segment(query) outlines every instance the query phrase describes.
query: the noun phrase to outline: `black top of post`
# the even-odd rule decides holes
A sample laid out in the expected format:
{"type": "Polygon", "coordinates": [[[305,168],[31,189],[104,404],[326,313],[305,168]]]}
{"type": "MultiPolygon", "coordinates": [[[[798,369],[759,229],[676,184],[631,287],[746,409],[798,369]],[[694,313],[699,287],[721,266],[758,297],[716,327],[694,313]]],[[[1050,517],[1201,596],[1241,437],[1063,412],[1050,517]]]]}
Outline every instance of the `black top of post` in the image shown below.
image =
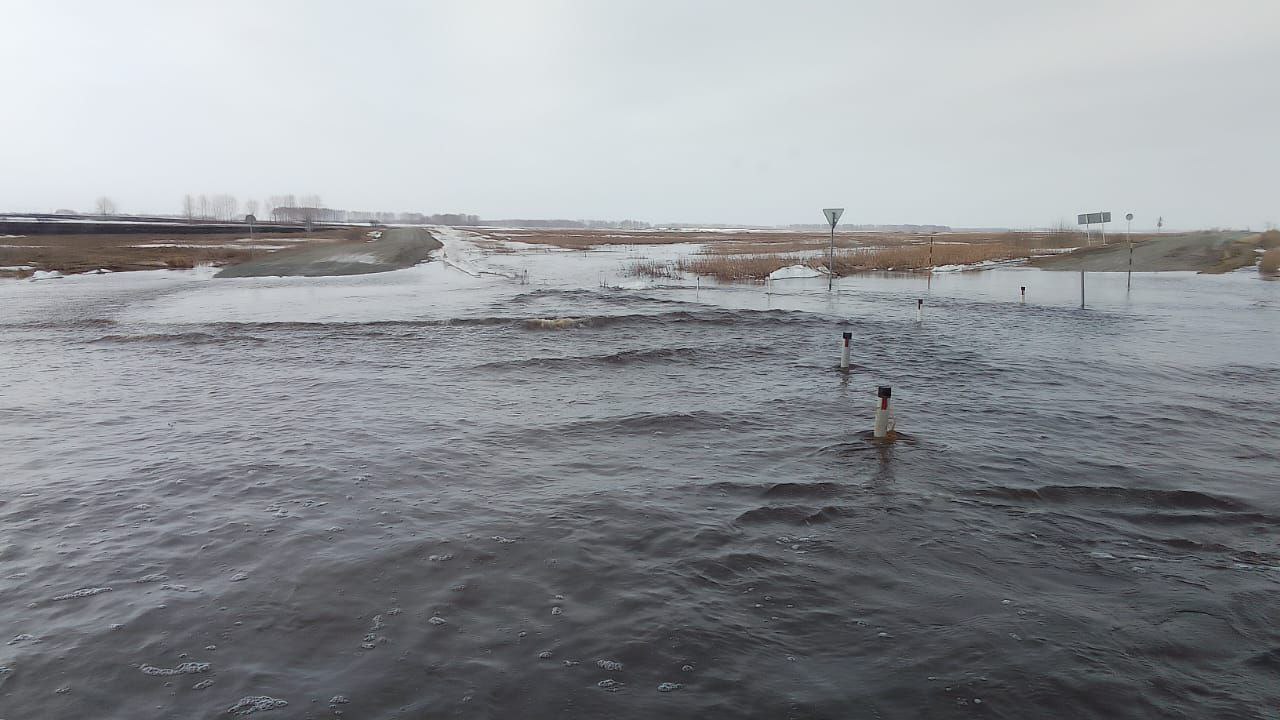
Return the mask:
{"type": "Polygon", "coordinates": [[[891,398],[891,386],[879,386],[877,392],[877,396],[880,398],[891,398]]]}
{"type": "Polygon", "coordinates": [[[852,338],[852,332],[846,331],[842,333],[842,337],[847,340],[852,338]]]}

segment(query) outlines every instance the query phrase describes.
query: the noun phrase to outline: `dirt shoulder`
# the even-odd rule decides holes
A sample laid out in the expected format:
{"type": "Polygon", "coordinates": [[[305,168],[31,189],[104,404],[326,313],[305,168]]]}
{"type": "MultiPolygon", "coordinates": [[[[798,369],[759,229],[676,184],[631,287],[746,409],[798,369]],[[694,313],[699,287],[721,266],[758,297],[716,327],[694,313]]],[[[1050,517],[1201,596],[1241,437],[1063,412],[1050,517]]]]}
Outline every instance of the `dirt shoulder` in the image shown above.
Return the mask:
{"type": "Polygon", "coordinates": [[[381,236],[364,241],[335,243],[284,250],[224,268],[216,277],[231,278],[277,276],[296,276],[315,277],[374,273],[407,268],[427,260],[431,252],[443,246],[427,230],[420,228],[394,228],[381,231],[381,236]]]}
{"type": "MultiPolygon", "coordinates": [[[[1165,271],[1194,271],[1210,273],[1228,272],[1243,267],[1251,266],[1257,262],[1258,254],[1254,251],[1272,241],[1268,234],[1207,231],[1181,234],[1171,234],[1134,242],[1132,270],[1142,272],[1165,271]]],[[[1122,272],[1129,269],[1129,250],[1122,235],[1107,246],[1096,245],[1067,254],[1035,259],[1028,264],[1047,270],[1082,270],[1097,272],[1122,272]]]]}

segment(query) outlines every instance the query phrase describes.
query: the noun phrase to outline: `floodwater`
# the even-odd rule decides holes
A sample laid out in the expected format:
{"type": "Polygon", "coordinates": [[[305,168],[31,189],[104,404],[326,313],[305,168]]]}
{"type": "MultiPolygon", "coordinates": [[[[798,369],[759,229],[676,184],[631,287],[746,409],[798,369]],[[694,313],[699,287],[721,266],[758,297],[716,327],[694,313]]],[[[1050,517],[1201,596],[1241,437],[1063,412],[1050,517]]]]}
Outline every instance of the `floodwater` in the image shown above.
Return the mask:
{"type": "Polygon", "coordinates": [[[1249,275],[1136,274],[1129,294],[1122,274],[1088,276],[1089,309],[1079,310],[1079,275],[1023,270],[846,279],[831,293],[822,279],[743,287],[645,286],[617,273],[626,259],[680,250],[644,248],[605,253],[515,252],[489,258],[529,282],[430,264],[399,272],[345,278],[212,280],[210,272],[136,273],[0,285],[0,645],[0,718],[425,718],[867,717],[1272,718],[1280,711],[1280,437],[1280,286],[1249,275]],[[892,385],[899,439],[887,445],[869,439],[876,385],[892,385]],[[853,370],[837,370],[841,330],[853,331],[853,370]],[[925,322],[915,324],[915,298],[925,298],[925,322]]]}

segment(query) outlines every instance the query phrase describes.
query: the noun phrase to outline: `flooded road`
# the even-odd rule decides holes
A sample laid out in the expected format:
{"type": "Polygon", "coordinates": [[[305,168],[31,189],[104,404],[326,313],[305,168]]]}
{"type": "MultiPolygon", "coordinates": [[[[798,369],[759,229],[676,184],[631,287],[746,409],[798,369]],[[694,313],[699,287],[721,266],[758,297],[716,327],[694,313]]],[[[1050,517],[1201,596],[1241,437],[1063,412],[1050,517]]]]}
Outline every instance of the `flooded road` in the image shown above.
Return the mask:
{"type": "Polygon", "coordinates": [[[625,258],[680,249],[635,248],[611,253],[517,252],[487,258],[512,277],[470,275],[435,263],[390,273],[349,277],[212,279],[211,272],[126,274],[0,285],[1,618],[0,717],[315,718],[981,717],[1273,717],[1280,704],[1280,556],[1275,537],[1280,515],[1280,285],[1245,275],[1138,274],[1126,295],[1123,274],[1089,276],[1089,309],[1079,310],[1078,275],[1027,270],[843,279],[835,293],[821,280],[737,287],[651,285],[618,274],[625,258]],[[885,446],[868,440],[877,385],[892,385],[900,440],[885,446]],[[852,372],[837,370],[841,330],[854,332],[852,372]],[[925,322],[915,324],[915,298],[925,298],[925,322]]]}

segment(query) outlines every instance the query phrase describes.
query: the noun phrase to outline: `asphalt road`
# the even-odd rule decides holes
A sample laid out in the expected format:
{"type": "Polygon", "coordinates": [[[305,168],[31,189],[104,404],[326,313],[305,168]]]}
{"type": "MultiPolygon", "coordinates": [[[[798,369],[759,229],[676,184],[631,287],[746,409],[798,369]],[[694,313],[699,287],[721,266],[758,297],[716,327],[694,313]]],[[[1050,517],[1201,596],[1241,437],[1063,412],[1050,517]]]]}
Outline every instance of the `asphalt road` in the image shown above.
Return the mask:
{"type": "Polygon", "coordinates": [[[280,251],[265,257],[224,268],[215,277],[224,278],[279,276],[301,276],[314,277],[374,273],[407,268],[427,260],[431,252],[443,246],[427,230],[420,228],[391,228],[383,231],[382,237],[370,241],[316,245],[280,251]]]}
{"type": "MultiPolygon", "coordinates": [[[[1132,270],[1140,272],[1184,270],[1210,272],[1230,270],[1256,262],[1256,255],[1252,249],[1256,243],[1246,242],[1257,235],[1244,232],[1205,232],[1174,234],[1134,243],[1132,270]]],[[[1129,250],[1122,233],[1108,245],[1087,248],[1068,254],[1035,259],[1030,265],[1049,270],[1084,270],[1093,272],[1124,271],[1129,268],[1129,250]]]]}

